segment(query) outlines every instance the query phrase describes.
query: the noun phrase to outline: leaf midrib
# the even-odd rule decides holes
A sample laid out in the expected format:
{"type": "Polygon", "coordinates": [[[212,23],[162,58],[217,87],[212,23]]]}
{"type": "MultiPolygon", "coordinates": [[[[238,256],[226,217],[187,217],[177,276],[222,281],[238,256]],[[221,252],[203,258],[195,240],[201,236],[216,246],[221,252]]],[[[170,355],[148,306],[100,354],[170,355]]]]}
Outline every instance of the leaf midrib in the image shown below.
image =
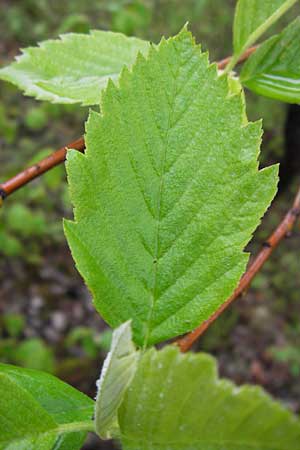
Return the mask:
{"type": "Polygon", "coordinates": [[[42,430],[38,431],[35,433],[27,433],[23,435],[12,440],[0,441],[4,445],[11,445],[14,443],[21,443],[24,441],[36,438],[47,437],[52,435],[57,436],[69,433],[80,432],[89,432],[94,431],[94,426],[92,421],[79,421],[75,422],[61,424],[56,424],[56,426],[47,430],[42,431],[42,430]]]}
{"type": "MultiPolygon", "coordinates": [[[[168,118],[168,122],[165,139],[164,150],[161,166],[160,174],[159,179],[159,189],[157,201],[157,223],[155,244],[153,264],[154,265],[153,276],[153,286],[152,291],[150,295],[150,307],[148,317],[146,323],[146,329],[143,348],[145,349],[147,347],[151,332],[150,326],[153,313],[155,305],[157,298],[157,285],[158,263],[161,218],[161,204],[164,185],[164,180],[166,172],[166,159],[169,146],[169,138],[170,132],[173,127],[171,124],[171,118],[173,114],[174,110],[174,105],[178,94],[177,89],[177,82],[179,67],[177,67],[176,73],[173,77],[174,81],[174,95],[172,95],[172,102],[170,106],[170,109],[168,118]]],[[[176,53],[177,51],[176,46],[172,45],[176,53]]],[[[173,70],[170,70],[171,75],[173,70]]]]}

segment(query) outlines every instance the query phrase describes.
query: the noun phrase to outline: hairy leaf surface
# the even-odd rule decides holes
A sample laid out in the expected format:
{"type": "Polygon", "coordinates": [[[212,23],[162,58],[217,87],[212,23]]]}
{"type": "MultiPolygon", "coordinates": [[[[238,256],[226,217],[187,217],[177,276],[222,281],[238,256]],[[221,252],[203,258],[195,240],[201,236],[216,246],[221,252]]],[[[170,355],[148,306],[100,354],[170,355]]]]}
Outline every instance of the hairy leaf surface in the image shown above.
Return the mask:
{"type": "Polygon", "coordinates": [[[86,155],[73,151],[68,152],[67,170],[76,221],[65,221],[65,232],[78,268],[93,294],[95,306],[112,328],[132,318],[135,342],[141,346],[155,343],[190,330],[209,317],[232,292],[245,268],[249,256],[242,251],[276,192],[277,166],[258,171],[257,159],[261,135],[261,123],[246,123],[242,94],[230,95],[226,76],[218,77],[216,65],[209,66],[208,59],[195,44],[190,34],[184,29],[179,35],[151,48],[147,60],[140,54],[132,70],[124,69],[119,81],[119,88],[110,82],[102,97],[101,108],[102,114],[91,112],[86,129],[86,155]]]}
{"type": "Polygon", "coordinates": [[[206,354],[180,354],[178,349],[170,346],[159,352],[153,349],[146,352],[140,363],[133,382],[127,392],[123,403],[119,411],[119,420],[123,450],[285,450],[298,450],[300,439],[300,421],[272,399],[259,388],[247,386],[237,388],[231,382],[217,378],[215,360],[206,354]]]}
{"type": "Polygon", "coordinates": [[[113,334],[112,343],[110,351],[105,359],[100,378],[97,384],[98,390],[95,408],[95,420],[96,432],[104,439],[110,439],[115,431],[118,427],[117,412],[122,401],[126,391],[132,380],[136,370],[139,353],[136,349],[132,341],[132,336],[130,320],[116,329],[113,334]]]}
{"type": "Polygon", "coordinates": [[[133,63],[139,50],[144,53],[149,47],[148,42],[135,38],[129,38],[123,34],[96,30],[87,35],[83,34],[65,34],[58,40],[50,40],[40,43],[39,47],[31,47],[24,50],[22,55],[18,57],[16,62],[0,70],[0,78],[16,85],[28,96],[32,96],[40,100],[46,100],[56,103],[81,103],[85,105],[92,105],[99,104],[101,91],[107,84],[109,78],[116,79],[124,65],[133,63]]]}
{"type": "Polygon", "coordinates": [[[60,380],[46,373],[4,364],[0,364],[0,450],[48,450],[52,449],[59,450],[80,449],[86,436],[85,432],[69,433],[60,431],[61,426],[75,422],[87,421],[92,418],[94,401],[60,380]]]}
{"type": "Polygon", "coordinates": [[[234,23],[234,50],[235,54],[240,54],[250,46],[274,23],[292,6],[298,1],[296,0],[239,0],[236,9],[234,23]]]}
{"type": "Polygon", "coordinates": [[[299,51],[300,19],[299,17],[279,34],[271,38],[261,45],[245,64],[241,74],[241,81],[245,86],[258,94],[277,99],[291,103],[300,103],[300,56],[299,51]]]}

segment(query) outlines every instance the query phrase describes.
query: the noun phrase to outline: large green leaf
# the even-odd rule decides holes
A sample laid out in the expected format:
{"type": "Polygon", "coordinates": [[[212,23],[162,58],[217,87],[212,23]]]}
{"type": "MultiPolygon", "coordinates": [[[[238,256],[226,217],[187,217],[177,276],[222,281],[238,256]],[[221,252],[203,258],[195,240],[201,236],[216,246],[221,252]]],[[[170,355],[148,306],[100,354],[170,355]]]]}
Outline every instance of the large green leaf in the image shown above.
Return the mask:
{"type": "Polygon", "coordinates": [[[94,402],[83,394],[49,374],[43,372],[27,369],[23,369],[10,365],[0,364],[0,450],[45,450],[52,449],[59,450],[80,449],[86,435],[84,426],[85,422],[90,420],[93,414],[94,402]],[[75,423],[74,430],[71,426],[75,423]]]}
{"type": "Polygon", "coordinates": [[[300,103],[300,55],[299,51],[300,21],[299,17],[279,34],[271,38],[261,45],[257,51],[251,56],[244,66],[241,75],[241,81],[245,86],[258,94],[292,103],[300,103]]]}
{"type": "Polygon", "coordinates": [[[298,1],[296,0],[238,0],[236,8],[233,31],[234,57],[231,62],[230,66],[234,65],[240,55],[249,47],[258,40],[261,35],[272,25],[290,8],[298,1]]]}
{"type": "Polygon", "coordinates": [[[62,35],[60,40],[50,40],[40,43],[39,47],[31,47],[24,50],[22,55],[18,57],[16,62],[0,70],[0,78],[16,85],[28,96],[32,96],[40,100],[46,100],[56,103],[81,103],[85,105],[93,105],[99,103],[101,89],[105,87],[109,78],[116,79],[124,65],[133,63],[139,50],[144,53],[149,47],[148,42],[135,38],[130,38],[118,33],[99,31],[92,31],[89,35],[81,34],[68,34],[62,35]]]}
{"type": "Polygon", "coordinates": [[[162,351],[149,350],[142,358],[134,379],[119,410],[119,421],[123,450],[278,450],[298,450],[300,439],[300,421],[272,399],[259,388],[247,386],[238,388],[228,381],[217,379],[215,360],[210,356],[203,354],[180,354],[176,348],[168,346],[162,351]]]}
{"type": "Polygon", "coordinates": [[[179,35],[151,48],[147,60],[141,54],[132,70],[124,69],[119,81],[119,89],[111,81],[103,95],[101,107],[102,115],[91,112],[86,129],[86,155],[73,151],[68,152],[67,170],[76,221],[65,221],[65,232],[78,268],[92,292],[96,307],[110,325],[114,327],[132,318],[135,343],[148,345],[191,330],[209,317],[225,300],[235,287],[246,266],[248,256],[243,250],[276,191],[277,170],[275,166],[259,171],[257,162],[261,133],[261,123],[245,123],[244,103],[241,94],[230,95],[226,76],[219,77],[215,65],[209,66],[207,57],[194,42],[190,34],[184,29],[179,35]]]}
{"type": "Polygon", "coordinates": [[[104,439],[110,439],[118,428],[117,411],[122,401],[126,391],[132,380],[136,370],[139,353],[136,349],[132,341],[132,335],[130,321],[128,321],[115,330],[113,334],[111,348],[104,362],[100,378],[97,383],[98,391],[96,399],[95,412],[95,424],[96,432],[104,439]]]}

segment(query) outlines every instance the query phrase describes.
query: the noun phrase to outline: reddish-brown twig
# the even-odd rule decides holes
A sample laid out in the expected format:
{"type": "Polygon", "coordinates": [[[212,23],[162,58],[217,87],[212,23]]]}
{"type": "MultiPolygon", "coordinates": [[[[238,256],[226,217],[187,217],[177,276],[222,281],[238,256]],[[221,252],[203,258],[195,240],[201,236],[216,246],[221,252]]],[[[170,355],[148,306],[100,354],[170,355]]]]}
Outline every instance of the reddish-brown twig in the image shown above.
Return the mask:
{"type": "MultiPolygon", "coordinates": [[[[0,204],[8,196],[18,189],[57,165],[65,161],[67,148],[70,148],[78,150],[83,152],[85,148],[84,139],[80,138],[75,141],[70,143],[58,150],[48,157],[42,160],[38,163],[26,169],[0,185],[0,204]]],[[[257,47],[251,47],[240,58],[239,62],[243,62],[255,51],[257,47]]],[[[227,57],[217,63],[219,69],[224,69],[232,57],[227,57]]]]}
{"type": "MultiPolygon", "coordinates": [[[[238,62],[239,63],[243,62],[249,58],[256,50],[259,47],[257,46],[253,46],[246,50],[245,52],[240,58],[238,62]]],[[[220,70],[224,69],[231,60],[232,57],[230,55],[229,57],[225,58],[217,63],[218,67],[220,70]]]]}
{"type": "Polygon", "coordinates": [[[68,148],[75,149],[83,152],[85,148],[84,138],[79,138],[79,139],[58,150],[38,163],[24,170],[2,184],[0,184],[0,195],[3,199],[23,186],[35,178],[64,161],[66,157],[66,153],[68,148]]]}
{"type": "Polygon", "coordinates": [[[176,342],[182,352],[188,351],[196,340],[200,337],[217,318],[221,315],[223,311],[247,289],[255,276],[284,237],[286,237],[291,231],[295,224],[297,218],[300,214],[300,187],[296,195],[292,206],[276,229],[271,235],[267,241],[265,241],[261,250],[251,263],[248,269],[241,279],[238,286],[230,297],[217,309],[215,313],[211,316],[193,331],[177,341],[176,342]]]}

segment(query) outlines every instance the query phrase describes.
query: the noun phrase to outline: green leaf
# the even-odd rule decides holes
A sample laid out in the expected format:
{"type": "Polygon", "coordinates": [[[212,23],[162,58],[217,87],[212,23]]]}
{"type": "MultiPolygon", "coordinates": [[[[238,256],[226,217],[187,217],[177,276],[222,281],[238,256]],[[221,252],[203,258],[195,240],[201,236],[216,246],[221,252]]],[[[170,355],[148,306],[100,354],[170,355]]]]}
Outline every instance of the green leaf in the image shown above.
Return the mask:
{"type": "Polygon", "coordinates": [[[170,346],[161,351],[150,350],[143,356],[133,381],[119,410],[119,421],[123,450],[199,450],[298,450],[300,439],[300,423],[298,419],[273,400],[261,388],[246,386],[239,388],[228,381],[217,378],[216,365],[213,358],[204,354],[180,354],[178,349],[170,346]]]}
{"type": "Polygon", "coordinates": [[[298,1],[296,0],[238,0],[235,13],[233,32],[234,56],[227,69],[230,70],[236,63],[242,53],[249,47],[254,44],[267,29],[272,25],[289,9],[298,1]]]}
{"type": "Polygon", "coordinates": [[[22,314],[16,313],[7,313],[2,315],[2,320],[4,327],[5,331],[8,333],[9,337],[19,337],[22,333],[26,325],[25,318],[22,314]]]}
{"type": "Polygon", "coordinates": [[[4,364],[0,364],[0,450],[45,450],[52,449],[59,450],[80,449],[86,435],[86,423],[92,418],[94,402],[83,394],[49,374],[37,371],[4,364]]]}
{"type": "Polygon", "coordinates": [[[262,44],[244,65],[241,74],[241,80],[244,86],[258,94],[290,103],[300,103],[300,59],[299,46],[300,24],[300,17],[299,17],[279,34],[271,38],[262,44]]]}
{"type": "Polygon", "coordinates": [[[117,88],[111,81],[102,97],[101,114],[91,112],[86,129],[86,155],[73,151],[68,152],[67,169],[71,195],[74,206],[75,222],[65,221],[65,232],[78,268],[93,294],[95,306],[113,328],[131,318],[135,342],[140,346],[153,344],[191,330],[209,317],[230,295],[245,269],[248,256],[243,250],[275,193],[277,180],[277,166],[258,171],[257,159],[261,135],[261,123],[245,123],[245,112],[242,94],[230,95],[226,76],[219,77],[215,65],[209,66],[207,55],[202,53],[187,31],[183,30],[179,35],[151,48],[147,60],[141,54],[132,70],[124,69],[117,88]]]}
{"type": "Polygon", "coordinates": [[[56,103],[81,103],[85,105],[93,105],[99,103],[101,89],[105,87],[109,78],[116,79],[124,65],[133,63],[138,51],[145,52],[149,46],[148,42],[135,38],[129,38],[121,34],[96,30],[87,35],[83,34],[68,34],[62,35],[60,40],[50,40],[40,43],[38,47],[31,47],[24,50],[22,55],[18,57],[16,62],[0,70],[0,78],[14,84],[24,91],[25,95],[32,96],[40,100],[46,100],[56,103]]]}
{"type": "Polygon", "coordinates": [[[42,339],[36,338],[30,338],[23,341],[24,342],[20,342],[13,353],[13,361],[14,363],[23,367],[40,370],[51,373],[55,372],[55,357],[52,348],[47,346],[42,339]]]}
{"type": "Polygon", "coordinates": [[[104,439],[110,439],[118,431],[117,411],[122,401],[126,391],[132,380],[136,370],[139,354],[136,350],[132,340],[131,326],[130,321],[128,321],[115,330],[113,334],[111,349],[104,362],[100,378],[97,383],[98,391],[96,399],[95,412],[95,424],[96,432],[104,439]]]}

